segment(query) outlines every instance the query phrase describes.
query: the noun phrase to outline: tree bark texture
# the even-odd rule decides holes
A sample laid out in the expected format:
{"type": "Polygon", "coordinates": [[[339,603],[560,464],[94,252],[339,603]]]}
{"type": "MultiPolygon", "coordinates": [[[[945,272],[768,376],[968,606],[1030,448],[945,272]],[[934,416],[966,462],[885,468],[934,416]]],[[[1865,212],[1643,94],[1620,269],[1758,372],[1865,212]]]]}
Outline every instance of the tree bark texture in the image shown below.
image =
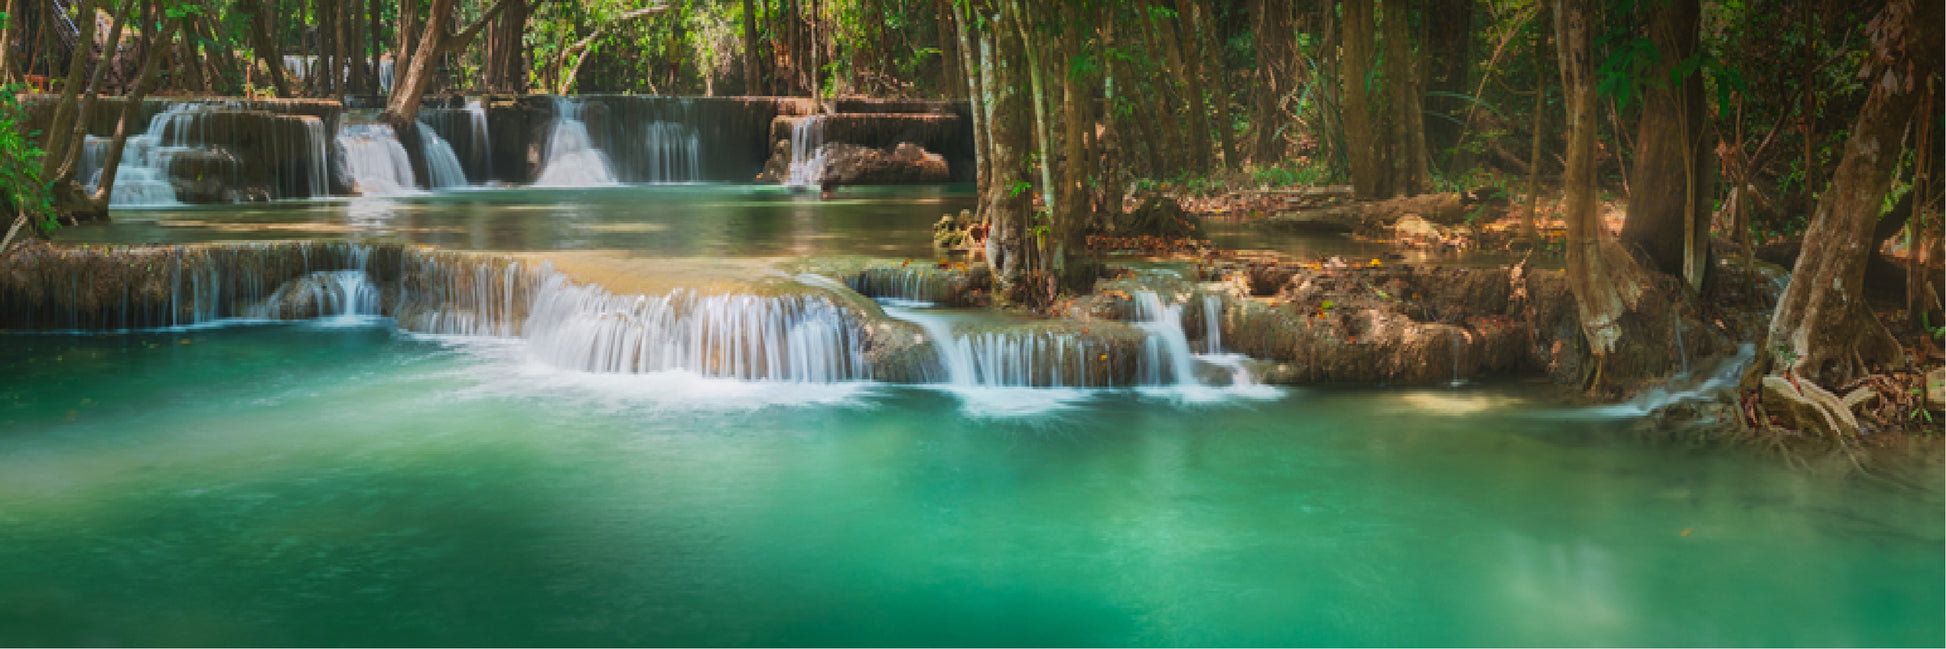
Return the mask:
{"type": "Polygon", "coordinates": [[[1870,372],[1870,365],[1902,363],[1903,351],[1867,306],[1863,285],[1867,259],[1873,254],[1872,234],[1902,153],[1902,142],[1927,86],[1939,84],[1941,59],[1941,5],[1925,0],[1892,0],[1871,23],[1873,50],[1868,63],[1870,92],[1847,140],[1842,158],[1804,236],[1805,244],[1769,326],[1769,346],[1779,370],[1833,388],[1870,372]]]}
{"type": "MultiPolygon", "coordinates": [[[[1595,153],[1598,105],[1593,77],[1591,0],[1556,0],[1554,16],[1559,68],[1561,72],[1569,133],[1564,177],[1566,236],[1566,272],[1571,291],[1575,294],[1581,329],[1599,368],[1618,349],[1624,334],[1623,317],[1637,308],[1647,290],[1642,270],[1607,232],[1597,211],[1595,153]]],[[[1599,387],[1602,378],[1598,375],[1590,382],[1599,387]]]]}
{"type": "MultiPolygon", "coordinates": [[[[85,151],[85,141],[108,70],[112,67],[112,54],[104,54],[91,75],[86,91],[75,108],[73,121],[65,150],[57,154],[49,149],[49,161],[57,163],[54,172],[42,177],[52,182],[65,182],[75,180],[80,159],[85,151]]],[[[129,21],[129,13],[137,7],[138,3],[132,0],[124,3],[111,26],[104,52],[111,53],[119,51],[122,36],[129,21]]]]}
{"type": "Polygon", "coordinates": [[[743,59],[744,95],[758,94],[761,82],[758,53],[759,47],[756,25],[756,9],[753,0],[742,0],[743,59]]]}
{"type": "Polygon", "coordinates": [[[1699,287],[1706,254],[1711,195],[1702,181],[1704,165],[1711,157],[1704,140],[1705,108],[1701,72],[1693,72],[1676,84],[1666,82],[1675,68],[1697,52],[1701,9],[1699,0],[1665,0],[1644,5],[1649,13],[1647,35],[1660,54],[1642,93],[1641,118],[1635,144],[1627,218],[1621,233],[1622,242],[1643,254],[1645,263],[1662,273],[1691,277],[1691,287],[1699,287]]]}
{"type": "MultiPolygon", "coordinates": [[[[46,135],[47,140],[42,149],[50,154],[43,161],[42,178],[48,180],[59,178],[55,172],[65,156],[77,110],[77,98],[81,91],[86,62],[92,57],[89,47],[93,42],[96,20],[84,20],[79,27],[78,45],[71,56],[68,72],[62,90],[62,97],[46,135]]],[[[96,10],[96,0],[81,0],[81,15],[92,16],[96,10]]]]}
{"type": "Polygon", "coordinates": [[[272,17],[276,9],[276,0],[257,0],[251,5],[253,13],[252,47],[269,72],[276,95],[281,98],[289,98],[293,96],[284,66],[276,33],[272,26],[272,17]]]}
{"type": "Polygon", "coordinates": [[[1391,196],[1391,188],[1387,182],[1375,127],[1372,118],[1372,102],[1367,84],[1375,57],[1375,26],[1372,0],[1344,0],[1342,20],[1343,35],[1341,68],[1343,93],[1342,111],[1350,175],[1356,194],[1365,198],[1379,198],[1391,196]]]}
{"type": "Polygon", "coordinates": [[[990,44],[983,51],[983,88],[989,108],[989,185],[982,189],[985,210],[990,228],[986,244],[986,252],[996,294],[1007,295],[1015,291],[1026,271],[1030,270],[1035,256],[1027,230],[1031,207],[1031,196],[1018,188],[1029,177],[1028,156],[1032,146],[1031,118],[1021,90],[1027,80],[1019,33],[1004,13],[988,16],[991,28],[985,32],[990,44]]]}
{"type": "Polygon", "coordinates": [[[1287,127],[1282,106],[1283,97],[1296,87],[1294,72],[1296,59],[1291,40],[1293,30],[1291,0],[1253,0],[1251,10],[1253,38],[1256,42],[1253,81],[1250,94],[1253,114],[1250,136],[1250,160],[1259,165],[1273,164],[1283,156],[1285,149],[1281,131],[1287,127]]]}
{"type": "Polygon", "coordinates": [[[1435,116],[1424,121],[1428,154],[1442,161],[1442,168],[1452,171],[1466,169],[1457,151],[1449,160],[1445,153],[1454,148],[1460,135],[1469,103],[1459,97],[1469,92],[1472,78],[1474,27],[1474,0],[1430,0],[1427,4],[1427,39],[1424,47],[1422,85],[1425,90],[1425,108],[1435,116]]]}
{"type": "Polygon", "coordinates": [[[1421,89],[1418,84],[1411,51],[1409,2],[1405,0],[1385,0],[1383,4],[1384,56],[1384,79],[1390,111],[1389,129],[1393,138],[1390,149],[1392,153],[1381,165],[1381,170],[1393,176],[1392,195],[1413,196],[1430,188],[1430,178],[1425,139],[1421,89]]]}

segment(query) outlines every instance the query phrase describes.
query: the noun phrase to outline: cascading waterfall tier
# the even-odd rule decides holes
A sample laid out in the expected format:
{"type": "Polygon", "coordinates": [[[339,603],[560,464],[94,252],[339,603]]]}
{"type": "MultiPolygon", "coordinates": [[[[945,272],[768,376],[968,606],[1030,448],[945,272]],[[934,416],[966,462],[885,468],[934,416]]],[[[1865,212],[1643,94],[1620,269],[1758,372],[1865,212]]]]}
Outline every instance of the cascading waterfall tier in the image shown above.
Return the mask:
{"type": "MultiPolygon", "coordinates": [[[[327,125],[316,116],[274,112],[275,104],[238,101],[172,102],[151,118],[145,131],[128,136],[109,203],[119,207],[155,207],[179,205],[185,200],[206,203],[322,196],[329,193],[327,125]]],[[[78,174],[91,191],[99,186],[109,138],[89,136],[84,140],[84,155],[78,174]]]]}
{"type": "Polygon", "coordinates": [[[579,285],[542,265],[498,256],[428,251],[405,258],[403,300],[397,316],[402,328],[426,333],[524,338],[536,359],[559,368],[604,373],[691,372],[702,376],[751,380],[830,382],[871,378],[870,365],[863,352],[866,333],[858,315],[815,292],[775,294],[742,293],[708,295],[682,288],[660,296],[615,295],[596,287],[579,285]]]}
{"type": "Polygon", "coordinates": [[[313,317],[328,303],[345,307],[321,313],[374,313],[370,290],[348,288],[354,272],[375,286],[395,279],[401,249],[336,242],[270,242],[262,243],[167,246],[101,247],[59,250],[44,246],[20,249],[8,257],[6,281],[0,283],[0,327],[17,329],[130,330],[193,326],[230,318],[313,317]],[[311,308],[301,307],[293,291],[310,290],[285,288],[293,282],[310,283],[343,297],[310,302],[311,308]]]}
{"type": "Polygon", "coordinates": [[[491,149],[491,142],[485,105],[479,98],[466,100],[462,108],[428,107],[421,110],[419,116],[422,129],[430,128],[452,151],[469,184],[484,184],[494,178],[491,149]]]}
{"type": "Polygon", "coordinates": [[[756,380],[827,382],[869,378],[870,372],[859,343],[865,335],[843,309],[827,299],[812,295],[700,294],[683,288],[662,296],[616,296],[595,288],[572,285],[557,275],[541,285],[524,332],[535,354],[553,366],[605,373],[693,372],[704,376],[756,380]]]}
{"type": "Polygon", "coordinates": [[[346,170],[360,194],[366,196],[395,196],[417,192],[417,180],[411,166],[409,155],[391,127],[384,124],[345,124],[337,138],[337,144],[341,148],[346,170]]]}
{"type": "Polygon", "coordinates": [[[820,182],[825,164],[823,141],[822,117],[813,115],[800,119],[791,126],[791,159],[788,169],[788,177],[787,184],[795,186],[815,186],[820,182]]]}
{"type": "Polygon", "coordinates": [[[427,124],[421,122],[416,129],[425,160],[429,176],[428,183],[431,188],[448,188],[463,187],[468,184],[467,176],[453,147],[427,124]]]}
{"type": "Polygon", "coordinates": [[[660,121],[647,124],[644,139],[644,159],[642,163],[643,181],[651,183],[686,183],[701,180],[702,172],[700,135],[693,126],[679,122],[660,121]]]}
{"type": "MultiPolygon", "coordinates": [[[[558,368],[599,373],[685,372],[707,377],[760,381],[833,382],[872,379],[937,383],[970,388],[1196,386],[1179,306],[1146,292],[1136,294],[1144,320],[1132,323],[1107,322],[969,320],[933,309],[888,307],[883,312],[912,326],[882,319],[878,308],[833,280],[808,275],[723,294],[680,288],[658,295],[620,295],[573,281],[541,260],[507,255],[319,242],[264,243],[64,249],[38,243],[0,263],[0,329],[131,330],[192,326],[238,318],[273,319],[391,315],[401,329],[422,333],[523,339],[532,358],[558,368]]],[[[1240,359],[1223,355],[1197,358],[1241,371],[1240,359]]]]}
{"type": "Polygon", "coordinates": [[[548,148],[541,172],[534,184],[538,186],[568,187],[613,185],[617,182],[606,154],[594,146],[586,124],[580,118],[580,102],[557,96],[554,100],[555,124],[548,140],[548,148]]]}

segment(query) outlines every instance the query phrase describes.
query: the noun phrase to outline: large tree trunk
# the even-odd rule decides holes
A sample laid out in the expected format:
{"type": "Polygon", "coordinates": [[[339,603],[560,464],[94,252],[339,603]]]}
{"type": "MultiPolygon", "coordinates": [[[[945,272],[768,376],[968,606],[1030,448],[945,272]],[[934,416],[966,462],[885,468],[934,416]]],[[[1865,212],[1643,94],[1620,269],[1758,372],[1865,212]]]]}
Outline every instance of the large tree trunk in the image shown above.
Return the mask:
{"type": "Polygon", "coordinates": [[[752,0],[743,0],[742,4],[743,18],[742,22],[743,32],[743,53],[744,95],[758,95],[761,81],[758,56],[759,46],[756,27],[755,4],[752,0]]]}
{"type": "Polygon", "coordinates": [[[1253,116],[1250,135],[1250,159],[1257,165],[1268,165],[1283,157],[1285,141],[1280,132],[1286,126],[1281,105],[1284,95],[1296,86],[1292,71],[1295,56],[1291,47],[1292,24],[1290,0],[1253,0],[1251,11],[1253,39],[1256,43],[1254,79],[1251,94],[1253,116]]]}
{"type": "Polygon", "coordinates": [[[1593,75],[1590,0],[1557,0],[1554,17],[1559,63],[1567,109],[1569,135],[1564,178],[1566,235],[1566,271],[1571,291],[1575,295],[1581,329],[1598,368],[1588,387],[1599,390],[1604,387],[1600,371],[1619,348],[1625,333],[1623,318],[1638,308],[1648,290],[1649,280],[1644,271],[1607,231],[1598,214],[1595,178],[1594,146],[1597,133],[1597,100],[1593,75]]]}
{"type": "Polygon", "coordinates": [[[534,8],[527,0],[517,0],[510,4],[495,21],[487,34],[487,51],[484,75],[487,88],[492,93],[521,93],[527,90],[527,72],[523,64],[525,51],[523,40],[526,25],[534,8]]]}
{"type": "Polygon", "coordinates": [[[1412,63],[1409,15],[1409,3],[1402,0],[1385,0],[1383,22],[1385,55],[1384,76],[1390,110],[1390,124],[1393,140],[1388,172],[1393,176],[1392,191],[1395,195],[1413,196],[1431,187],[1425,139],[1421,92],[1412,63]]]}
{"type": "Polygon", "coordinates": [[[1029,114],[1022,97],[1024,59],[1018,30],[1003,14],[987,16],[992,27],[983,34],[988,43],[983,49],[982,87],[989,110],[987,127],[991,159],[988,164],[989,185],[983,189],[985,211],[990,227],[986,244],[986,252],[996,295],[1010,295],[1015,291],[1035,256],[1027,230],[1031,196],[1016,186],[1028,178],[1026,166],[1032,140],[1029,114]]]}
{"type": "Polygon", "coordinates": [[[281,98],[289,98],[293,96],[286,74],[276,32],[273,26],[272,16],[276,9],[275,0],[256,0],[251,8],[255,27],[252,31],[252,45],[258,57],[267,68],[277,96],[281,98]]]}
{"type": "MultiPolygon", "coordinates": [[[[1093,172],[1095,160],[1087,153],[1089,135],[1094,131],[1095,121],[1091,116],[1093,101],[1085,89],[1092,85],[1080,72],[1068,71],[1058,76],[1061,80],[1062,154],[1060,164],[1059,203],[1053,207],[1055,221],[1054,258],[1056,271],[1063,275],[1063,284],[1075,288],[1092,278],[1092,272],[1069,273],[1071,268],[1079,269],[1081,265],[1069,265],[1068,256],[1085,254],[1084,233],[1092,213],[1087,187],[1093,172]]],[[[1084,23],[1077,8],[1072,3],[1061,3],[1059,7],[1062,31],[1060,56],[1056,60],[1071,61],[1084,56],[1084,23]]]]}
{"type": "Polygon", "coordinates": [[[1372,120],[1371,101],[1366,84],[1375,55],[1375,27],[1372,0],[1344,0],[1342,22],[1343,36],[1341,68],[1343,95],[1342,111],[1350,176],[1356,193],[1363,198],[1382,198],[1392,195],[1392,189],[1387,181],[1390,174],[1383,168],[1383,157],[1379,155],[1379,143],[1372,120]]]}
{"type": "MultiPolygon", "coordinates": [[[[1704,144],[1705,110],[1701,73],[1692,72],[1678,83],[1648,83],[1643,91],[1642,114],[1636,139],[1631,184],[1640,190],[1629,195],[1627,219],[1621,233],[1622,242],[1646,255],[1646,262],[1662,273],[1685,276],[1692,288],[1700,288],[1707,250],[1711,195],[1701,180],[1709,153],[1704,144]]],[[[1661,55],[1649,74],[1652,79],[1666,80],[1682,61],[1696,54],[1701,9],[1698,0],[1668,0],[1649,4],[1648,36],[1661,55]]]]}
{"type": "Polygon", "coordinates": [[[1443,169],[1454,172],[1468,168],[1463,155],[1456,151],[1450,159],[1444,154],[1456,146],[1468,106],[1463,97],[1470,89],[1474,36],[1474,0],[1430,0],[1427,5],[1427,40],[1425,44],[1421,79],[1427,111],[1441,117],[1425,120],[1425,135],[1428,153],[1441,161],[1443,169]]]}
{"type": "Polygon", "coordinates": [[[1160,26],[1165,46],[1169,51],[1178,85],[1184,91],[1191,133],[1188,139],[1190,159],[1187,169],[1200,173],[1208,171],[1213,158],[1211,137],[1212,131],[1201,71],[1199,40],[1193,22],[1196,9],[1192,0],[1176,0],[1177,14],[1175,22],[1160,26]]]}
{"type": "Polygon", "coordinates": [[[1941,60],[1941,4],[1927,0],[1892,0],[1872,23],[1873,49],[1868,66],[1870,92],[1852,129],[1839,164],[1804,236],[1805,245],[1769,326],[1769,349],[1783,351],[1774,361],[1780,370],[1833,389],[1870,372],[1872,364],[1903,364],[1903,351],[1867,306],[1863,285],[1867,259],[1874,253],[1871,238],[1902,153],[1902,142],[1928,84],[1938,84],[1941,60]]]}
{"type": "MultiPolygon", "coordinates": [[[[395,82],[393,91],[380,120],[393,126],[403,137],[405,131],[411,129],[424,94],[430,85],[435,64],[442,54],[463,49],[510,5],[519,0],[498,0],[484,11],[480,17],[457,33],[449,33],[444,24],[451,14],[455,0],[432,0],[429,16],[410,56],[402,60],[395,60],[395,82]],[[400,80],[397,69],[407,67],[406,75],[400,80]]],[[[413,4],[412,0],[402,0],[401,11],[405,12],[413,4]]],[[[412,22],[402,18],[401,24],[412,22]]]]}
{"type": "Polygon", "coordinates": [[[1228,169],[1240,165],[1234,130],[1232,126],[1231,97],[1227,80],[1228,72],[1222,58],[1222,35],[1219,31],[1215,16],[1207,15],[1211,12],[1200,4],[1192,4],[1195,18],[1191,24],[1193,37],[1198,41],[1200,76],[1207,80],[1207,90],[1211,109],[1214,113],[1212,126],[1224,157],[1219,168],[1228,169]]]}

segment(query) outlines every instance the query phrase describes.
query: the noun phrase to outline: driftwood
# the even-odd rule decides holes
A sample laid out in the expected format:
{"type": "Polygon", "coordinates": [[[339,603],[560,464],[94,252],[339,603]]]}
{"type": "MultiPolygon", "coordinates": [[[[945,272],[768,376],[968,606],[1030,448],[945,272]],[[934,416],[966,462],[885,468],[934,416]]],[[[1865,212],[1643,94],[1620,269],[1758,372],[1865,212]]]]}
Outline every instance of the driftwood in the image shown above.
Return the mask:
{"type": "Polygon", "coordinates": [[[1406,215],[1416,215],[1430,222],[1450,225],[1464,222],[1475,200],[1466,194],[1441,193],[1341,205],[1326,208],[1273,214],[1258,223],[1266,227],[1291,230],[1330,231],[1342,232],[1391,226],[1406,215]]]}

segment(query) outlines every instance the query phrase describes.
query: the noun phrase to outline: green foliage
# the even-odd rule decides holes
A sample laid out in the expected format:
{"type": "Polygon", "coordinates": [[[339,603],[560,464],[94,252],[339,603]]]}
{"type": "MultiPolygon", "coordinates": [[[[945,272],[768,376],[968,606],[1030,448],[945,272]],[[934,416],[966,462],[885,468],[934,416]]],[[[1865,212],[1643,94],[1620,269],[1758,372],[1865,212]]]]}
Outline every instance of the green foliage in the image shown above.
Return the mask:
{"type": "MultiPolygon", "coordinates": [[[[47,213],[52,209],[50,188],[40,177],[40,166],[46,154],[39,146],[39,131],[23,132],[21,126],[27,117],[16,99],[16,94],[27,91],[23,85],[0,86],[0,151],[7,151],[8,155],[0,156],[0,200],[12,208],[29,213],[47,213]]],[[[42,227],[50,230],[55,226],[53,220],[45,220],[42,227]]],[[[7,216],[12,217],[11,210],[6,210],[7,216]]]]}
{"type": "MultiPolygon", "coordinates": [[[[16,96],[29,90],[22,84],[0,85],[0,150],[7,153],[0,156],[0,209],[6,218],[0,220],[0,231],[10,226],[15,212],[47,214],[52,210],[50,186],[40,178],[40,167],[46,154],[39,146],[39,131],[25,131],[23,125],[28,119],[16,96]]],[[[0,12],[0,29],[8,29],[10,16],[0,12]]],[[[43,229],[50,230],[57,226],[51,218],[40,222],[43,229]]]]}

